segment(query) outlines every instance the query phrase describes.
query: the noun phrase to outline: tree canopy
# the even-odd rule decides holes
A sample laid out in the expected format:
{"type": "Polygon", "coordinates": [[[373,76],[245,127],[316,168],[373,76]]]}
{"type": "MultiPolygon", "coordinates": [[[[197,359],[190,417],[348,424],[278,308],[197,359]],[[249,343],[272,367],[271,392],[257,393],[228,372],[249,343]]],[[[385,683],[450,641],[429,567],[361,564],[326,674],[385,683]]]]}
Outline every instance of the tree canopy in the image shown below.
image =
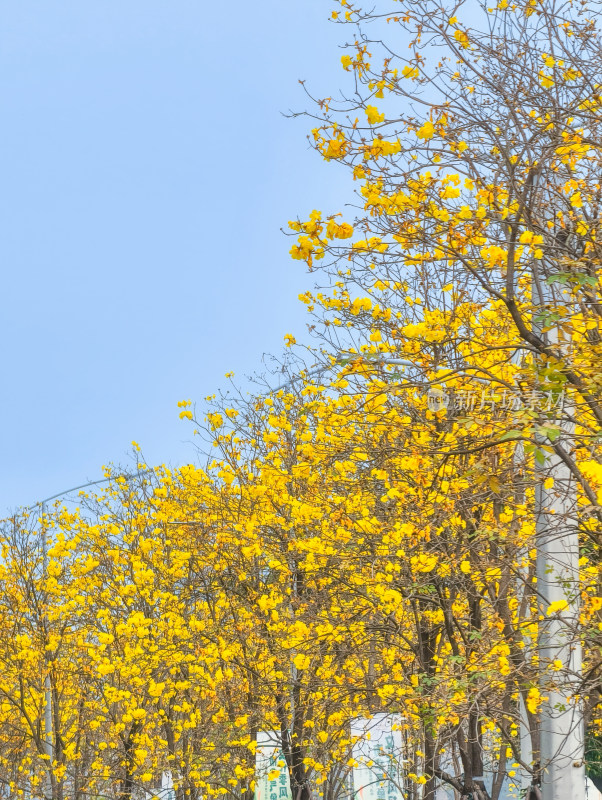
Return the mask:
{"type": "Polygon", "coordinates": [[[105,796],[125,800],[155,791],[160,774],[170,772],[178,799],[220,796],[251,800],[255,789],[257,736],[264,731],[278,732],[294,800],[349,797],[355,721],[388,712],[401,733],[405,763],[400,788],[410,800],[434,800],[437,785],[477,800],[496,800],[509,785],[549,799],[571,769],[583,781],[582,717],[594,745],[600,728],[602,603],[599,539],[602,519],[600,277],[600,125],[602,57],[598,10],[586,2],[452,3],[377,0],[366,7],[341,0],[330,17],[350,37],[341,60],[344,88],[330,98],[310,98],[311,143],[327,163],[352,173],[357,189],[344,210],[315,211],[290,223],[293,259],[305,262],[318,285],[303,294],[314,339],[302,348],[289,333],[275,388],[208,398],[201,410],[182,400],[180,414],[200,437],[200,463],[128,478],[114,474],[107,489],[82,495],[77,509],[59,505],[44,514],[25,512],[6,521],[2,533],[0,683],[0,778],[13,794],[60,799],[105,796]],[[569,714],[575,742],[551,758],[548,739],[569,714]],[[51,696],[52,740],[44,720],[51,696]]]}

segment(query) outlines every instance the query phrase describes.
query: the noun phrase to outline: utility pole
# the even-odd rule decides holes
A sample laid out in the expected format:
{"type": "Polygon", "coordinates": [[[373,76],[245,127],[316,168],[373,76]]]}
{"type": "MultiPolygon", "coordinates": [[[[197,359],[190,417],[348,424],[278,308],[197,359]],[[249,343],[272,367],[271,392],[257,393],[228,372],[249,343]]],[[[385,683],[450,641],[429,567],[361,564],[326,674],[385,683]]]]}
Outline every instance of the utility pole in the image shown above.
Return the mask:
{"type": "Polygon", "coordinates": [[[584,731],[582,702],[579,697],[582,663],[582,651],[579,626],[579,547],[576,517],[576,487],[574,478],[566,465],[556,453],[545,453],[543,461],[537,468],[538,480],[535,490],[537,559],[536,573],[539,620],[538,650],[543,700],[540,719],[540,763],[543,800],[585,800],[584,731]],[[554,481],[547,489],[545,483],[554,481]],[[557,611],[547,612],[556,607],[557,611]]]}
{"type": "MultiPolygon", "coordinates": [[[[576,480],[563,455],[570,456],[575,429],[573,406],[563,389],[546,410],[547,418],[540,412],[540,422],[557,430],[552,439],[544,434],[536,434],[535,471],[535,512],[538,631],[538,650],[541,694],[539,770],[543,800],[586,800],[583,703],[579,695],[582,673],[582,648],[579,622],[580,600],[579,545],[576,480]]],[[[556,351],[561,359],[570,359],[570,340],[550,314],[560,306],[571,307],[571,295],[561,284],[551,280],[558,269],[554,253],[546,259],[533,261],[532,282],[533,329],[546,346],[556,351]]],[[[535,201],[539,206],[534,215],[543,231],[547,228],[549,209],[554,207],[553,196],[548,199],[549,190],[544,167],[539,165],[534,178],[535,201]]],[[[541,354],[535,356],[536,384],[540,398],[546,358],[541,354]]]]}
{"type": "MultiPolygon", "coordinates": [[[[47,656],[47,669],[45,679],[45,708],[44,712],[45,730],[45,741],[46,753],[52,762],[53,747],[52,714],[51,681],[50,682],[49,666],[50,658],[47,656]]],[[[48,572],[48,550],[45,524],[44,519],[46,507],[44,501],[41,506],[42,549],[43,559],[43,573],[45,579],[48,572]]]]}
{"type": "MultiPolygon", "coordinates": [[[[44,753],[47,757],[48,770],[47,783],[47,796],[52,798],[52,778],[53,746],[52,701],[52,689],[50,673],[50,668],[52,655],[50,651],[46,650],[45,661],[44,694],[44,724],[43,745],[44,753]]],[[[48,572],[48,550],[45,521],[46,501],[42,501],[41,505],[40,518],[42,546],[42,560],[43,578],[46,579],[48,572]]],[[[47,638],[49,634],[48,617],[44,611],[44,627],[47,638]]],[[[46,605],[46,597],[43,604],[46,605]]]]}
{"type": "MultiPolygon", "coordinates": [[[[560,433],[553,443],[548,437],[540,435],[535,460],[535,506],[537,599],[539,621],[538,648],[540,671],[540,688],[543,699],[540,717],[540,773],[543,800],[585,800],[584,733],[583,705],[579,696],[582,671],[582,649],[579,622],[580,601],[578,521],[577,516],[577,487],[575,478],[562,455],[570,455],[574,432],[573,410],[570,400],[562,391],[557,398],[551,398],[555,413],[548,421],[548,425],[559,427],[560,433]]],[[[545,275],[538,274],[533,282],[534,312],[540,314],[539,335],[566,358],[570,358],[570,342],[562,340],[562,333],[555,324],[550,329],[545,323],[545,314],[558,304],[554,287],[545,282],[545,275]]],[[[568,297],[562,297],[563,305],[570,301],[568,297]]]]}
{"type": "MultiPolygon", "coordinates": [[[[106,483],[120,477],[128,479],[155,473],[151,468],[133,473],[109,477],[86,483],[58,493],[43,500],[29,507],[28,512],[38,507],[40,511],[40,519],[42,554],[42,562],[43,578],[46,579],[48,572],[48,546],[45,519],[46,505],[52,501],[79,490],[106,483]]],[[[43,745],[44,753],[48,758],[48,797],[52,797],[52,782],[51,775],[54,746],[52,687],[50,671],[52,656],[51,652],[47,651],[46,662],[46,673],[44,679],[44,728],[43,745]]],[[[48,633],[48,621],[46,617],[44,621],[47,635],[48,633]]]]}

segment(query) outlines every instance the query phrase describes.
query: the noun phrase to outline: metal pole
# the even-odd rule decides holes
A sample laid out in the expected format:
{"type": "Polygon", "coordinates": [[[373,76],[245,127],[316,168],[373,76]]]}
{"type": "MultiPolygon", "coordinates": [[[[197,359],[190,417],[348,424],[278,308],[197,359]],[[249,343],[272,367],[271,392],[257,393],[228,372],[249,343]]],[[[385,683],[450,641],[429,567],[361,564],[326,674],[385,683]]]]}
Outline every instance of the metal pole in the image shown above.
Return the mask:
{"type": "Polygon", "coordinates": [[[76,491],[95,485],[103,484],[119,478],[130,479],[130,478],[139,477],[149,474],[154,473],[154,469],[149,469],[131,473],[124,473],[119,475],[88,482],[58,493],[44,499],[27,508],[30,511],[40,506],[43,507],[48,503],[54,500],[76,491]]]}
{"type": "MultiPolygon", "coordinates": [[[[46,650],[44,686],[44,729],[43,746],[45,755],[48,757],[48,789],[47,794],[49,798],[52,794],[52,784],[51,775],[53,755],[53,736],[52,713],[52,694],[50,674],[50,653],[46,650]]],[[[46,506],[44,501],[41,505],[41,523],[42,557],[43,579],[46,580],[48,573],[48,552],[45,519],[45,514],[46,506]]],[[[44,611],[44,627],[46,635],[49,633],[47,616],[44,611]]],[[[46,598],[44,598],[44,607],[46,603],[46,598]]]]}
{"type": "MultiPolygon", "coordinates": [[[[570,454],[574,435],[573,409],[563,392],[559,398],[552,398],[556,411],[548,423],[560,428],[560,434],[553,444],[546,436],[538,436],[538,444],[547,448],[536,451],[535,466],[535,499],[536,567],[539,626],[538,635],[538,648],[541,694],[543,699],[540,716],[540,774],[543,800],[585,800],[584,733],[583,705],[579,695],[582,671],[582,649],[579,622],[580,589],[579,576],[579,542],[577,512],[577,485],[571,471],[554,446],[570,454]]],[[[534,313],[544,314],[556,306],[555,290],[546,281],[538,265],[534,265],[533,295],[535,299],[534,313]]],[[[540,336],[566,358],[570,358],[570,343],[556,326],[546,330],[543,320],[538,323],[540,336]]],[[[562,298],[564,304],[571,303],[568,295],[562,298]]]]}
{"type": "MultiPolygon", "coordinates": [[[[302,374],[295,376],[271,390],[268,394],[274,394],[280,391],[291,388],[296,382],[307,380],[308,378],[320,376],[332,369],[342,366],[342,364],[353,359],[366,359],[366,356],[360,353],[353,353],[341,351],[338,358],[331,364],[316,367],[302,374]]],[[[412,367],[418,367],[416,363],[406,359],[392,358],[378,356],[368,360],[377,365],[386,365],[412,367]]],[[[477,382],[483,384],[488,384],[489,380],[462,371],[458,371],[452,368],[437,367],[437,371],[448,373],[437,380],[443,381],[447,377],[461,376],[466,377],[470,377],[477,382]]]]}
{"type": "Polygon", "coordinates": [[[538,651],[541,677],[541,692],[544,699],[541,707],[540,748],[541,777],[543,800],[585,800],[584,731],[582,702],[579,697],[582,663],[582,651],[579,626],[579,547],[576,517],[576,488],[575,481],[567,466],[556,453],[546,454],[537,470],[538,476],[535,499],[537,558],[536,572],[539,615],[538,651]],[[543,483],[553,480],[553,485],[548,488],[543,483]]]}
{"type": "MultiPolygon", "coordinates": [[[[52,795],[51,773],[53,754],[53,741],[52,690],[50,674],[51,657],[49,652],[46,658],[46,674],[44,680],[44,731],[43,742],[44,752],[48,757],[48,797],[52,795]]],[[[29,510],[40,506],[41,514],[41,534],[43,579],[47,579],[48,571],[48,547],[45,520],[46,504],[50,501],[84,488],[109,482],[115,478],[109,477],[84,484],[64,491],[47,498],[32,506],[29,510]]],[[[129,474],[124,474],[116,477],[130,478],[143,476],[155,471],[151,469],[129,474]]],[[[48,634],[48,621],[46,617],[44,621],[46,630],[48,634]]]]}

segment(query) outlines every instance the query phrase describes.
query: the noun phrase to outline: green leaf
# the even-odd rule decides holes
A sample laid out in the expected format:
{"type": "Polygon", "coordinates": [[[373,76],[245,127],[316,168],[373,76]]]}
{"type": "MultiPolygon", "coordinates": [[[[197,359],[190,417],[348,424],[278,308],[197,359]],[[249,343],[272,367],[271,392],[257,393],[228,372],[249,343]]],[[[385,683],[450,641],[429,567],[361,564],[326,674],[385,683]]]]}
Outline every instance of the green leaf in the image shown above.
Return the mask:
{"type": "Polygon", "coordinates": [[[598,278],[587,274],[583,272],[558,272],[549,276],[544,282],[551,286],[554,283],[559,283],[565,285],[572,283],[581,286],[598,286],[598,278]]]}
{"type": "Polygon", "coordinates": [[[560,427],[538,426],[537,432],[545,436],[552,442],[556,441],[559,437],[561,433],[560,427]]]}
{"type": "Polygon", "coordinates": [[[566,285],[569,281],[572,273],[562,273],[558,272],[553,274],[546,278],[545,282],[549,285],[556,283],[560,283],[566,285]]]}
{"type": "Polygon", "coordinates": [[[598,278],[595,276],[588,275],[584,273],[576,273],[575,275],[576,281],[580,286],[585,285],[594,287],[598,285],[598,278]]]}
{"type": "Polygon", "coordinates": [[[498,440],[501,442],[517,438],[522,436],[523,432],[519,430],[510,430],[501,435],[498,440]]]}
{"type": "Polygon", "coordinates": [[[557,312],[549,311],[542,311],[534,316],[534,321],[540,324],[547,325],[553,324],[561,319],[561,315],[557,312]]]}

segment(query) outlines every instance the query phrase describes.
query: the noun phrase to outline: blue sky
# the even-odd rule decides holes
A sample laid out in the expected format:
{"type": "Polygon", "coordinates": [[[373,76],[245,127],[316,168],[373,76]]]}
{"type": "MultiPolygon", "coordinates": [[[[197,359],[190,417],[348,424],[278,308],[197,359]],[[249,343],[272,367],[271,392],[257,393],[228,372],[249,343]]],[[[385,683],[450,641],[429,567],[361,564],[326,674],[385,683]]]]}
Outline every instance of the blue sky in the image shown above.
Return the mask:
{"type": "Polygon", "coordinates": [[[125,461],[131,440],[138,440],[149,463],[182,463],[194,460],[190,426],[178,420],[178,399],[201,399],[226,383],[223,374],[231,369],[240,377],[260,367],[263,352],[279,352],[285,332],[304,335],[305,315],[296,295],[312,285],[302,266],[287,256],[291,243],[279,231],[288,219],[317,207],[336,212],[349,189],[342,172],[321,160],[307,145],[308,120],[286,120],[280,112],[307,107],[298,79],[306,79],[317,95],[330,94],[343,80],[338,45],[347,31],[328,23],[329,4],[323,0],[206,3],[201,0],[90,0],[56,1],[10,0],[0,5],[0,196],[2,288],[1,340],[3,388],[0,398],[0,507],[4,512],[100,475],[103,463],[125,461]]]}

